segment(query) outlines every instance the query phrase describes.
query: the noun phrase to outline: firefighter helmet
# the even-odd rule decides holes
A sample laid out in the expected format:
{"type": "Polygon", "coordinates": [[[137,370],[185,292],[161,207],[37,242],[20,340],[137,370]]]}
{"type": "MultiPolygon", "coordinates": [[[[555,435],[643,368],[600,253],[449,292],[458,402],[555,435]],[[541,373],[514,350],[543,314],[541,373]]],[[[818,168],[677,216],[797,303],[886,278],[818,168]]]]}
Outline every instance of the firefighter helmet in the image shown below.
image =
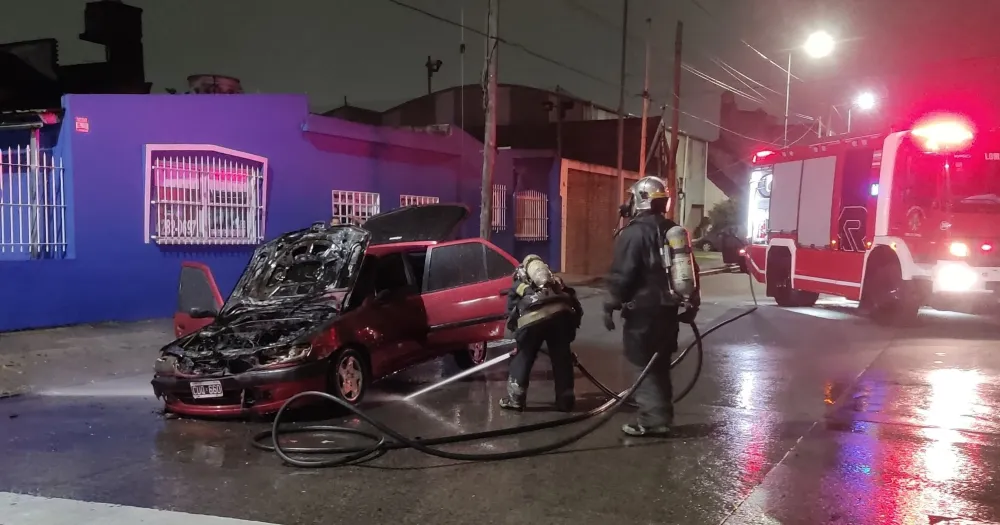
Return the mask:
{"type": "Polygon", "coordinates": [[[648,176],[641,179],[634,183],[628,190],[629,196],[629,201],[623,208],[623,216],[635,216],[638,212],[648,210],[652,208],[652,202],[664,199],[669,199],[668,191],[666,182],[660,178],[652,176],[648,176]]]}

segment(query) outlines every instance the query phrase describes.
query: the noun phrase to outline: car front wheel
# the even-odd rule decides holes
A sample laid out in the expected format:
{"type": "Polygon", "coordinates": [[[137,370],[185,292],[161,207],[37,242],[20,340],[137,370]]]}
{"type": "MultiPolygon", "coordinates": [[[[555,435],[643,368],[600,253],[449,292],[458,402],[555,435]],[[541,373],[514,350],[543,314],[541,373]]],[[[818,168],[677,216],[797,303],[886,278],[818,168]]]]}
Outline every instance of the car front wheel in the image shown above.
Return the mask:
{"type": "Polygon", "coordinates": [[[352,404],[358,404],[362,400],[370,382],[369,374],[364,355],[356,349],[347,348],[340,351],[333,357],[329,374],[330,393],[352,404]]]}
{"type": "Polygon", "coordinates": [[[452,354],[459,369],[466,370],[479,365],[485,362],[487,357],[487,345],[485,341],[468,345],[466,349],[457,351],[452,354]]]}

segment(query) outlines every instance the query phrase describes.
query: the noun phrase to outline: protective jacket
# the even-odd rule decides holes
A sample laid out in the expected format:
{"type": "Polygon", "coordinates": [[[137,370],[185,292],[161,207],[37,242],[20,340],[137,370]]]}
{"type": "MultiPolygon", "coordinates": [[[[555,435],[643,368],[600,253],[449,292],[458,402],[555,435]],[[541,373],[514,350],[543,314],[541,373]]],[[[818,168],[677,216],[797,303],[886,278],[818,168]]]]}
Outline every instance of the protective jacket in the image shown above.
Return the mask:
{"type": "Polygon", "coordinates": [[[558,277],[553,283],[543,287],[538,287],[532,283],[523,281],[515,276],[512,280],[512,286],[507,295],[507,301],[508,329],[515,332],[537,324],[559,314],[571,314],[576,318],[575,327],[579,327],[583,312],[582,306],[573,289],[564,285],[558,277]]]}
{"type": "MultiPolygon", "coordinates": [[[[671,283],[668,271],[669,260],[665,266],[662,254],[666,238],[666,232],[678,224],[657,213],[643,212],[622,229],[615,243],[612,263],[607,279],[607,288],[613,300],[629,309],[645,309],[666,306],[679,306],[678,299],[671,294],[671,283]]],[[[696,290],[692,301],[698,306],[700,290],[696,290]]],[[[695,272],[700,270],[694,262],[695,272]]]]}

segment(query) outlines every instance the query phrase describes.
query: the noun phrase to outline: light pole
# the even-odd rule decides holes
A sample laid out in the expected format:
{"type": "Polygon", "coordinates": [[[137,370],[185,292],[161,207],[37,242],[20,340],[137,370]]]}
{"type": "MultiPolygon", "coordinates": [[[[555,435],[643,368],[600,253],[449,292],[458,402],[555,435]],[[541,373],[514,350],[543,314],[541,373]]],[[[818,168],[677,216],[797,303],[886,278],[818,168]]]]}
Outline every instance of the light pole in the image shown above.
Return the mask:
{"type": "Polygon", "coordinates": [[[848,107],[847,122],[847,132],[850,133],[852,125],[852,112],[854,108],[858,109],[865,112],[870,111],[876,107],[878,101],[874,93],[870,92],[861,92],[855,99],[852,105],[848,107]]]}
{"type": "MultiPolygon", "coordinates": [[[[832,36],[823,31],[818,31],[811,34],[802,47],[811,58],[821,58],[830,55],[833,51],[835,46],[835,42],[832,36]]],[[[789,52],[787,70],[785,111],[784,114],[784,123],[783,144],[786,148],[788,144],[788,134],[790,91],[792,73],[791,72],[793,52],[789,52]]]]}

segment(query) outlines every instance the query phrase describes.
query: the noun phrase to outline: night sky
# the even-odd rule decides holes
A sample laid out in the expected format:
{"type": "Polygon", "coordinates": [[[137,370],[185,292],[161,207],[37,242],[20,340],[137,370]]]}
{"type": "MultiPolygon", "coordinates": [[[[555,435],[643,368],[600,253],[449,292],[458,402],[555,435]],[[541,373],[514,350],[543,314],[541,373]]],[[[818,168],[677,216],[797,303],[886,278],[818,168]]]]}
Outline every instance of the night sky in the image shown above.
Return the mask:
{"type": "MultiPolygon", "coordinates": [[[[685,63],[709,76],[757,97],[716,62],[723,61],[783,94],[785,74],[750,50],[750,44],[784,66],[790,49],[798,53],[792,71],[804,81],[793,83],[792,113],[825,114],[829,104],[846,101],[860,89],[886,89],[885,78],[910,75],[970,57],[991,57],[975,66],[998,71],[1000,39],[995,38],[1000,12],[1000,0],[630,0],[628,81],[628,110],[637,114],[641,106],[645,18],[653,18],[652,94],[655,106],[668,101],[674,26],[678,17],[685,21],[685,63]],[[812,30],[826,29],[840,41],[833,56],[810,62],[796,48],[812,30]]],[[[352,104],[382,110],[426,92],[426,55],[445,61],[434,81],[435,89],[480,80],[483,64],[483,37],[467,30],[463,76],[459,51],[462,29],[383,0],[129,0],[144,11],[146,71],[158,94],[171,87],[184,92],[188,74],[211,73],[238,76],[247,92],[306,92],[315,111],[325,111],[341,104],[345,95],[352,104]]],[[[576,95],[612,107],[617,106],[620,45],[621,0],[500,0],[500,36],[552,60],[546,61],[509,44],[500,46],[500,81],[553,89],[557,85],[576,95]]],[[[84,0],[33,0],[5,6],[0,22],[0,40],[12,41],[51,37],[59,38],[61,64],[103,60],[103,48],[77,39],[83,28],[84,0]]],[[[710,139],[716,137],[718,114],[718,87],[688,71],[683,76],[683,109],[693,115],[682,119],[682,128],[710,139]]],[[[481,30],[485,29],[486,0],[400,0],[458,23],[481,30]]],[[[758,88],[767,98],[763,105],[774,114],[782,114],[784,96],[758,88]]],[[[741,99],[741,106],[754,107],[754,103],[741,99]]]]}

